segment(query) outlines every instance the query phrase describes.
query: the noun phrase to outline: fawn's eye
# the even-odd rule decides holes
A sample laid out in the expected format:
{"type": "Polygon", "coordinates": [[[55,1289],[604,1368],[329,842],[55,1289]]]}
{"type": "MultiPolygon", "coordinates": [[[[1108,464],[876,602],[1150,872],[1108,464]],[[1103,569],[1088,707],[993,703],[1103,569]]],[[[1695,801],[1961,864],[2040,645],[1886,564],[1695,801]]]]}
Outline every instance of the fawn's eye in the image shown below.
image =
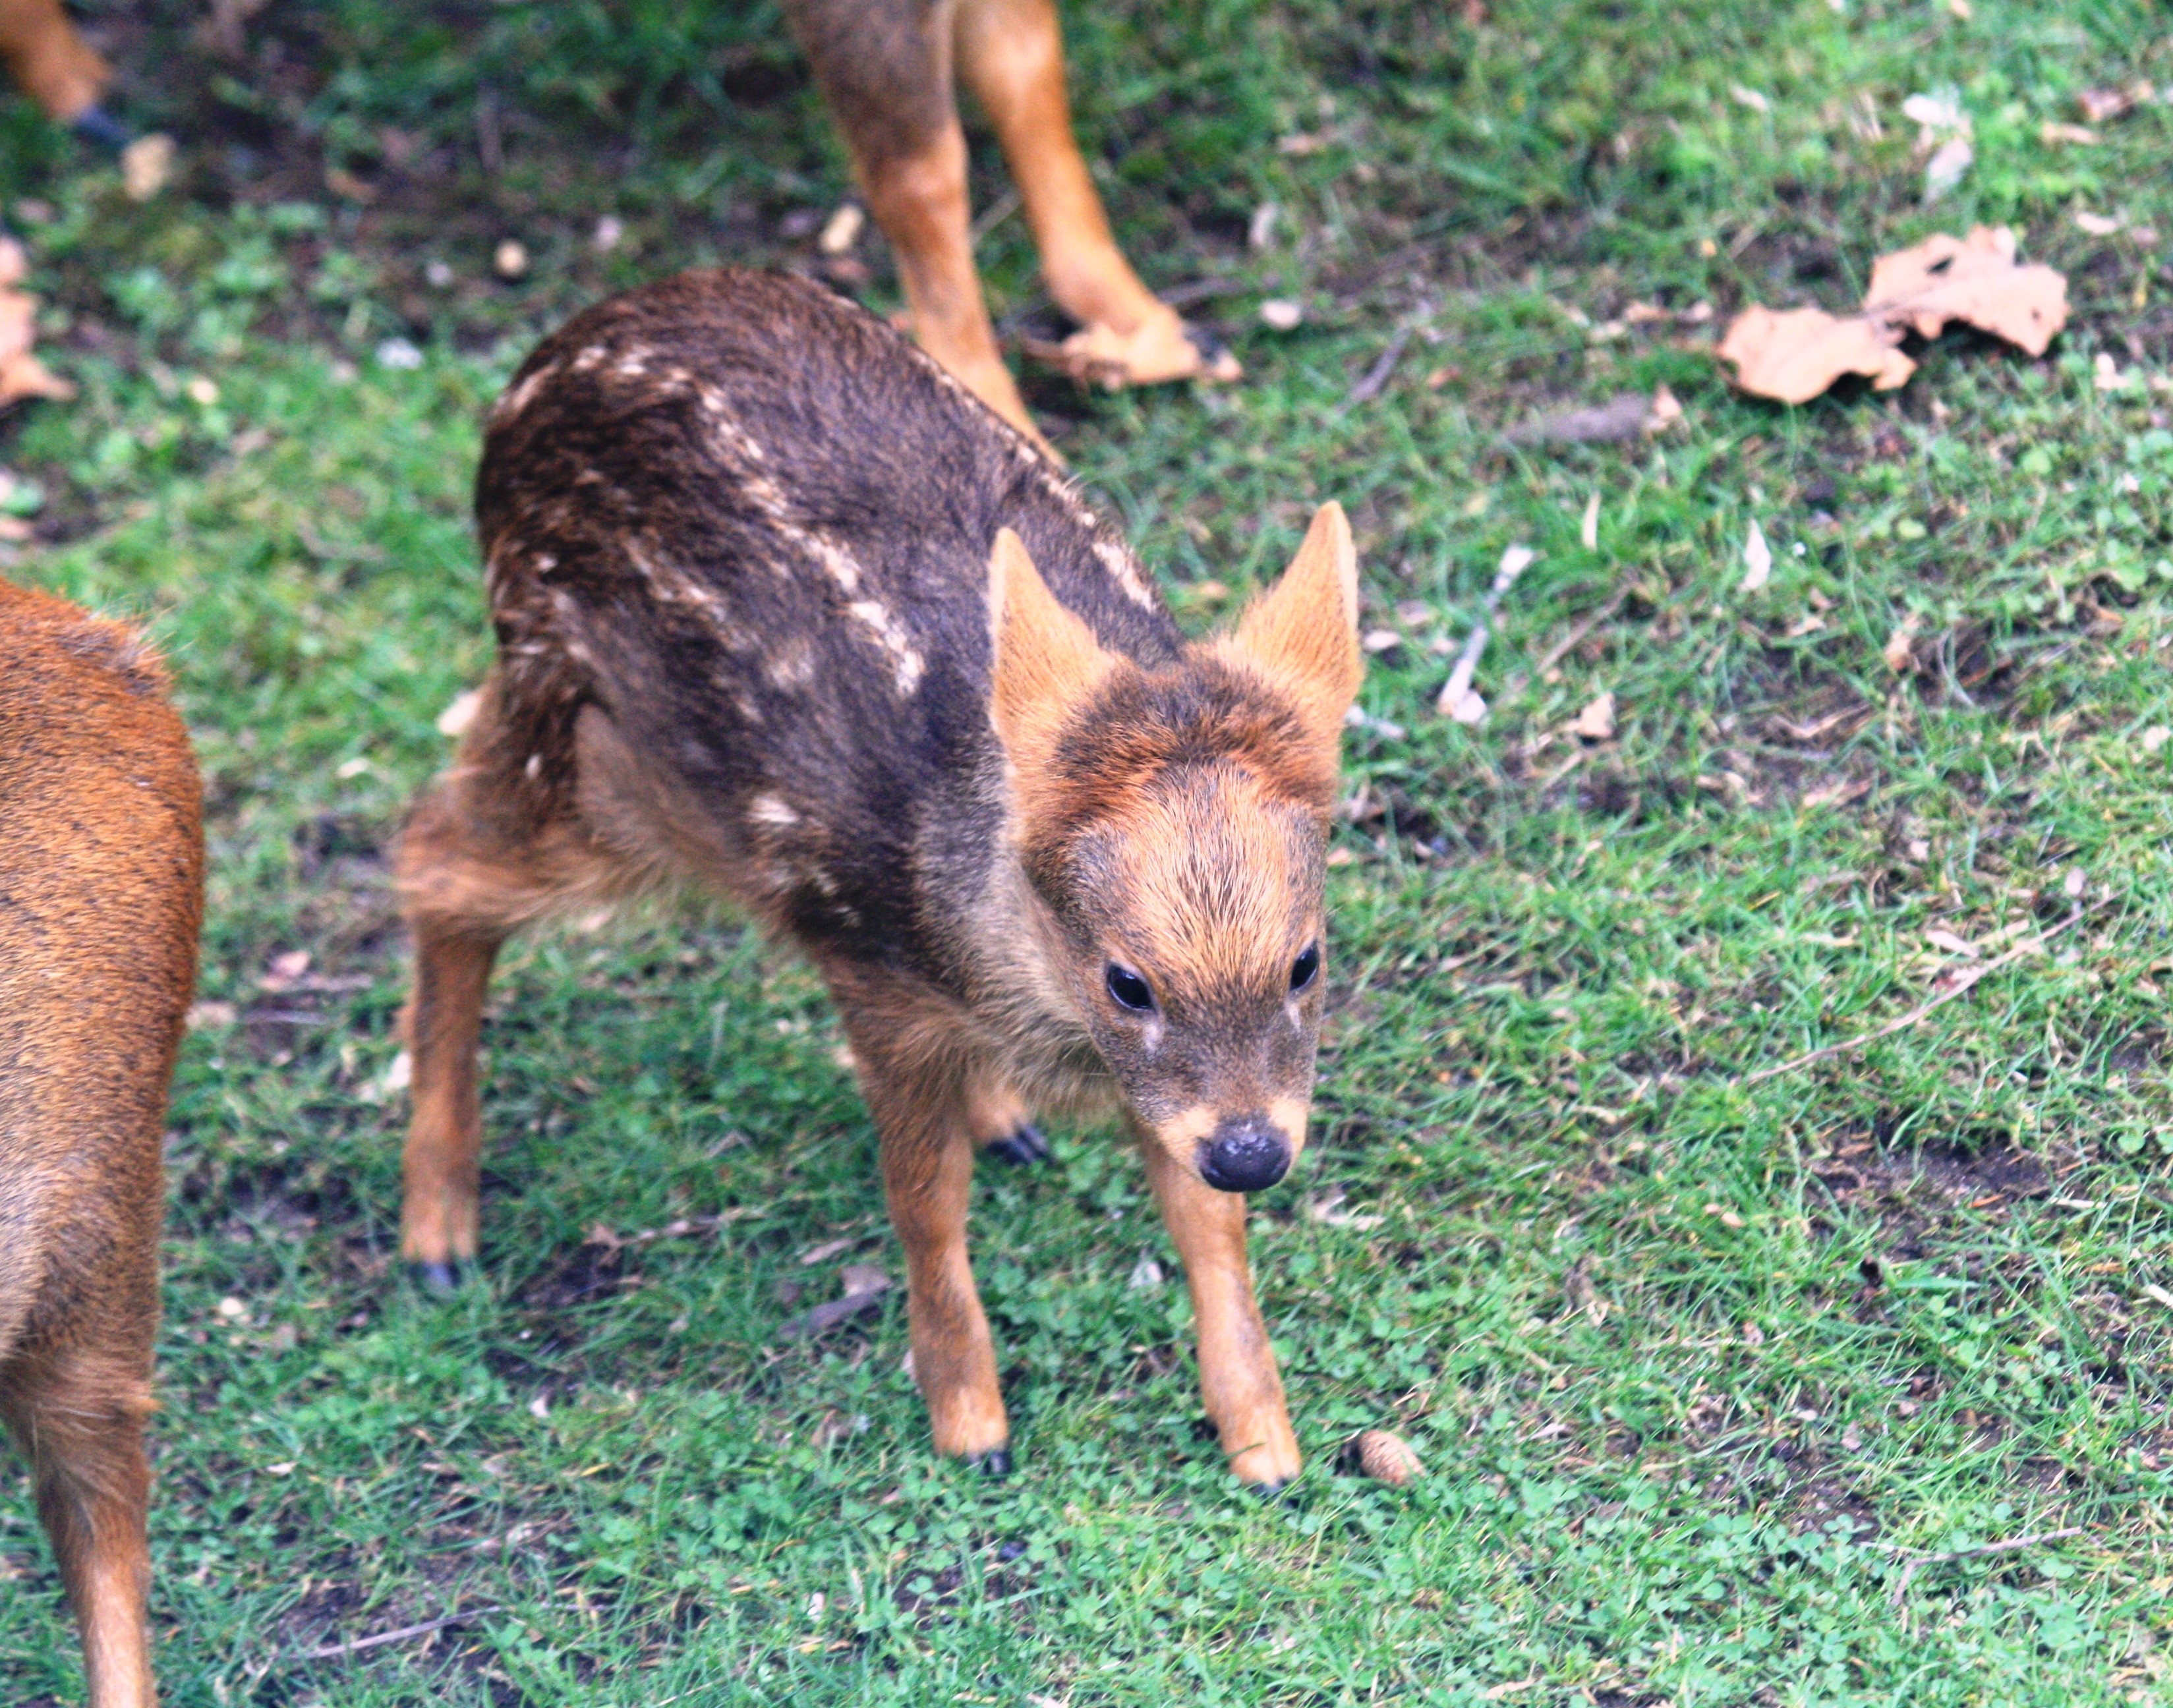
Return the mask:
{"type": "Polygon", "coordinates": [[[1308,946],[1297,958],[1291,969],[1290,987],[1292,992],[1302,992],[1312,984],[1318,973],[1321,959],[1319,946],[1316,943],[1308,946]]]}
{"type": "Polygon", "coordinates": [[[1136,1012],[1151,1012],[1155,1006],[1153,994],[1146,981],[1137,973],[1113,962],[1107,969],[1105,983],[1111,998],[1121,1007],[1136,1012]]]}

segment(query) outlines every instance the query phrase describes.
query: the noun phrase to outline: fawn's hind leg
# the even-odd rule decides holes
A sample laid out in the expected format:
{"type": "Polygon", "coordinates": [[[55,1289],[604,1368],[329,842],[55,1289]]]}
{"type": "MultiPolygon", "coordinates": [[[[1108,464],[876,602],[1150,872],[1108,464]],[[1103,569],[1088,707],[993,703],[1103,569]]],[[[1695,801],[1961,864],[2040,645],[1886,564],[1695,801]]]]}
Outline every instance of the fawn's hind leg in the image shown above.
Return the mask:
{"type": "Polygon", "coordinates": [[[619,864],[590,837],[576,814],[531,789],[519,773],[493,763],[488,697],[456,767],[418,802],[400,838],[396,874],[417,951],[415,984],[401,1020],[412,1063],[410,1125],[403,1157],[402,1256],[432,1290],[449,1290],[477,1252],[481,1134],[477,1058],[483,1005],[496,953],[505,939],[524,922],[628,888],[619,864]]]}
{"type": "Polygon", "coordinates": [[[150,1477],[143,1441],[143,1424],[150,1411],[148,1326],[156,1320],[155,1281],[146,1269],[141,1311],[133,1314],[143,1332],[124,1327],[111,1338],[129,1343],[114,1346],[76,1344],[24,1355],[0,1368],[0,1411],[31,1459],[38,1506],[78,1622],[91,1708],[152,1708],[156,1700],[145,1604],[150,1573],[144,1523],[150,1477]]]}
{"type": "Polygon", "coordinates": [[[1302,1463],[1276,1364],[1254,1293],[1246,1251],[1246,1199],[1211,1188],[1157,1142],[1140,1144],[1151,1187],[1184,1264],[1194,1312],[1203,1398],[1233,1473],[1244,1481],[1271,1490],[1296,1477],[1302,1463]]]}
{"type": "Polygon", "coordinates": [[[412,1062],[410,1127],[403,1154],[402,1255],[429,1290],[448,1292],[456,1285],[458,1265],[473,1262],[477,1251],[481,1131],[477,1058],[486,990],[502,935],[465,930],[456,924],[426,917],[415,921],[416,983],[402,1019],[412,1062]]]}
{"type": "Polygon", "coordinates": [[[788,13],[848,145],[871,213],[893,248],[917,337],[926,352],[999,414],[1040,443],[1038,433],[1001,358],[974,267],[969,226],[967,147],[954,105],[951,0],[788,0],[788,13]]]}
{"type": "Polygon", "coordinates": [[[1054,0],[959,0],[957,33],[961,73],[989,116],[1017,186],[1053,296],[1081,327],[1062,345],[1065,365],[1077,377],[1114,385],[1149,383],[1194,377],[1234,380],[1241,371],[1232,358],[1198,335],[1146,288],[1119,248],[1071,128],[1060,32],[1054,0]]]}

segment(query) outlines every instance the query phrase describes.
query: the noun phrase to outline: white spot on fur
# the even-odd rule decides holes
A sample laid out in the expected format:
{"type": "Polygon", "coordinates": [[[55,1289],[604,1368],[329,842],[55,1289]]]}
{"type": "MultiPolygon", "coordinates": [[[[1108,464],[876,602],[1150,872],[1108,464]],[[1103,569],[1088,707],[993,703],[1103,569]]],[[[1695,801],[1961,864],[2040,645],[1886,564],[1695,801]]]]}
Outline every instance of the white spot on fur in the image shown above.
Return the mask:
{"type": "Polygon", "coordinates": [[[1143,608],[1156,609],[1156,596],[1136,557],[1124,545],[1107,538],[1097,538],[1093,548],[1094,553],[1125,594],[1143,608]]]}
{"type": "Polygon", "coordinates": [[[925,660],[896,615],[877,601],[862,596],[864,570],[849,548],[834,536],[796,518],[785,492],[766,471],[768,458],[763,447],[731,412],[724,398],[706,387],[700,396],[703,408],[715,418],[714,430],[720,446],[741,466],[741,496],[777,531],[782,540],[811,558],[846,598],[848,612],[862,623],[892,659],[896,690],[902,698],[914,694],[925,671],[925,660]]]}
{"type": "Polygon", "coordinates": [[[749,818],[755,822],[780,827],[789,827],[800,823],[800,815],[788,804],[774,795],[765,794],[755,797],[749,802],[747,811],[749,818]]]}
{"type": "Polygon", "coordinates": [[[816,662],[814,648],[805,637],[793,638],[776,649],[765,662],[764,674],[773,687],[783,691],[792,691],[803,687],[813,679],[816,662]]]}
{"type": "Polygon", "coordinates": [[[526,408],[540,389],[558,373],[557,364],[550,363],[540,367],[510,391],[502,394],[492,412],[491,421],[495,425],[510,420],[526,408]]]}
{"type": "Polygon", "coordinates": [[[605,359],[606,351],[601,345],[590,345],[580,351],[569,364],[575,371],[586,371],[594,368],[605,359]]]}
{"type": "Polygon", "coordinates": [[[925,671],[925,661],[902,626],[887,607],[871,599],[851,602],[848,611],[866,625],[892,658],[896,690],[901,698],[913,695],[925,671]]]}

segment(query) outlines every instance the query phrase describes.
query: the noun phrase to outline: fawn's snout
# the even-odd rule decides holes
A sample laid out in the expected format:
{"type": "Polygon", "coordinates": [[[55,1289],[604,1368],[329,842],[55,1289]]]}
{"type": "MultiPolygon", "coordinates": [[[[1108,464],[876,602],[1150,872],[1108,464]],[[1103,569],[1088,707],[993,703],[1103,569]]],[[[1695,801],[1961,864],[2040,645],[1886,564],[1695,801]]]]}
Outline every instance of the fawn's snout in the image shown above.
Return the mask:
{"type": "Polygon", "coordinates": [[[1287,1172],[1293,1156],[1292,1141],[1266,1114],[1259,1113],[1224,1118],[1200,1148],[1196,1165],[1204,1181],[1218,1190],[1237,1193],[1257,1192],[1277,1183],[1287,1172]]]}

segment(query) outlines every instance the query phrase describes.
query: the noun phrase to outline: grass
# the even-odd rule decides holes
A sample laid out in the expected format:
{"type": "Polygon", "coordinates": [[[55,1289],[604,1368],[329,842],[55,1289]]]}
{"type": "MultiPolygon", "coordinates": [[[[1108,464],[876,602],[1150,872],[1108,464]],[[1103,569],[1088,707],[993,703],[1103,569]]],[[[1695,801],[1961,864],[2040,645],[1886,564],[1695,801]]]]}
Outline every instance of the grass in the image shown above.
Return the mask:
{"type": "MultiPolygon", "coordinates": [[[[1281,563],[1310,504],[1340,496],[1359,524],[1375,658],[1333,888],[1335,1010],[1312,1150],[1256,1210],[1255,1265],[1311,1467],[1279,1503],[1233,1488],[1201,1432],[1183,1287],[1134,1162],[1103,1132],[1062,1134],[1053,1166],[984,1180],[975,1242],[1019,1434],[1020,1473],[993,1485],[930,1457],[898,1308],[812,1347],[775,1337],[852,1260],[892,1266],[868,1128],[812,977],[723,918],[642,917],[524,940],[497,983],[488,1057],[487,1280],[450,1306],[412,1296],[393,1265],[402,1098],[388,1084],[405,966],[380,851],[447,747],[434,719],[489,656],[464,505],[481,411],[531,339],[579,300],[698,259],[813,259],[809,224],[846,191],[840,157],[768,8],[332,4],[266,13],[244,67],[190,46],[178,4],[106,18],[133,109],[188,139],[177,193],[143,208],[28,115],[0,123],[0,183],[31,242],[52,351],[84,395],[13,419],[0,444],[40,535],[9,573],[148,622],[170,656],[204,763],[213,861],[201,1012],[175,1097],[154,1603],[167,1699],[178,1706],[444,1703],[2084,1705],[2167,1696],[2173,1107],[2167,1077],[2173,601],[2171,105],[2144,105],[2086,147],[2040,141],[2084,88],[2173,82],[2173,40],[2143,4],[1588,5],[1500,4],[1476,27],[1431,1],[1074,8],[1075,86],[1120,229],[1159,287],[1203,278],[1250,373],[1228,392],[1033,393],[1080,473],[1202,622],[1281,563]],[[1851,301],[1879,250],[1985,218],[2070,273],[2076,318],[2042,363],[1959,335],[1933,345],[1908,389],[1779,411],[1728,391],[1694,319],[1620,323],[1631,303],[1851,301]],[[1686,410],[1669,434],[1629,447],[1507,449],[1505,427],[1664,381],[1686,410]],[[1431,705],[1507,546],[1536,547],[1479,674],[1492,717],[1466,729],[1431,705]],[[1931,213],[1901,99],[1943,86],[1974,116],[1977,164],[1931,213]],[[1893,1036],[1753,1084],[1748,1075],[1887,1024],[1968,966],[1934,929],[1996,954],[2081,915],[2058,936],[1893,1036]],[[1340,1444],[1368,1425],[1403,1432],[1432,1473],[1400,1490],[1338,1474],[1340,1444]],[[467,1623],[330,1659],[310,1651],[462,1610],[467,1623]],[[1414,337],[1378,399],[1345,401],[1401,327],[1414,337]],[[1618,733],[1588,746],[1564,726],[1607,691],[1618,733]],[[1753,520],[1776,553],[1766,587],[1741,590],[1753,520]],[[536,258],[517,285],[487,271],[507,235],[536,258]],[[1287,336],[1254,316],[1270,294],[1306,309],[1287,336]]],[[[50,1560],[14,1470],[0,1488],[0,1698],[75,1700],[80,1676],[50,1560]]],[[[1014,220],[983,245],[1006,325],[1045,315],[1014,220]]],[[[896,302],[872,243],[867,299],[896,302]]]]}

